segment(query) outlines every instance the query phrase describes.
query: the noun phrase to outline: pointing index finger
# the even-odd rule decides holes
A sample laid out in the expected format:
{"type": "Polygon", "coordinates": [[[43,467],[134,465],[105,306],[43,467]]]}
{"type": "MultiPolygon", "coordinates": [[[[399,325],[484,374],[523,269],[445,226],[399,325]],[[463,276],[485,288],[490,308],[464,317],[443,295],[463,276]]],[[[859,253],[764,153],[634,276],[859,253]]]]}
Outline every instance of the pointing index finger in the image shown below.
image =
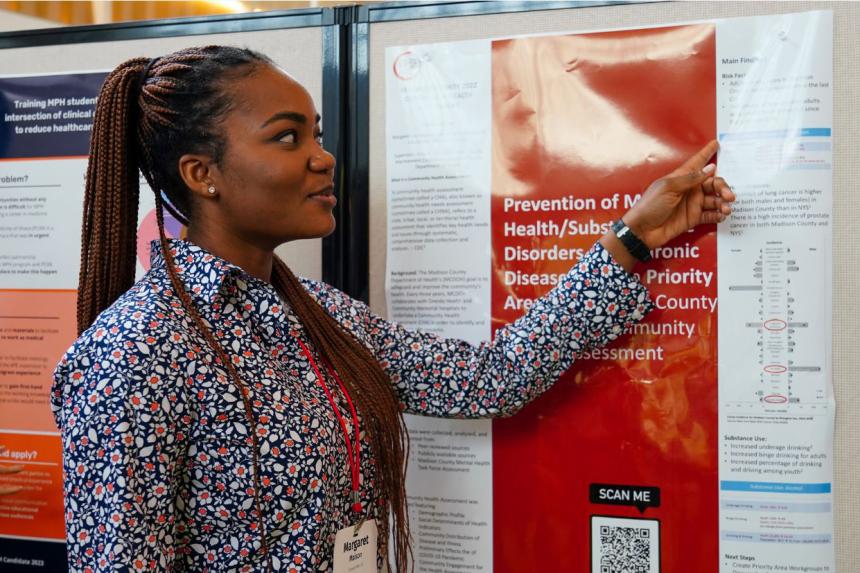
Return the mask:
{"type": "Polygon", "coordinates": [[[701,171],[718,149],[719,145],[716,140],[712,140],[685,161],[673,174],[682,174],[697,171],[701,171]]]}

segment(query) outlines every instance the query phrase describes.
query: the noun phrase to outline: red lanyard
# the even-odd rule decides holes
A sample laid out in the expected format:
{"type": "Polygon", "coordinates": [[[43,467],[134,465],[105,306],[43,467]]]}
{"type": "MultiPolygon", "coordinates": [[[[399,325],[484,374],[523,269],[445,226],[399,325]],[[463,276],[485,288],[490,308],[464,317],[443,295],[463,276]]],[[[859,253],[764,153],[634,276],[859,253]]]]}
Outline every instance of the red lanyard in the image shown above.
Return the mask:
{"type": "Polygon", "coordinates": [[[352,508],[355,513],[362,513],[362,507],[359,490],[360,470],[360,431],[358,417],[353,403],[340,378],[330,364],[326,363],[329,374],[336,380],[349,406],[355,433],[355,444],[352,444],[346,423],[309,349],[299,338],[295,337],[316,374],[321,387],[322,387],[339,422],[345,438],[352,481],[352,508]]]}

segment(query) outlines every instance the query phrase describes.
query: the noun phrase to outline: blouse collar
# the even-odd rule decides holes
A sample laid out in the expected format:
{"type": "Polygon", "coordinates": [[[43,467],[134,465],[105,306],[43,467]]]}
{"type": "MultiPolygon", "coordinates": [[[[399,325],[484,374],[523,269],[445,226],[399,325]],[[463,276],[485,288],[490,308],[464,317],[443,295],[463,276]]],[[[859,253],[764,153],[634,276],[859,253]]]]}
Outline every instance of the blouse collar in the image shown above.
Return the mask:
{"type": "MultiPolygon", "coordinates": [[[[272,291],[266,294],[278,296],[272,285],[255,277],[236,265],[211,253],[199,246],[186,240],[176,239],[168,239],[168,244],[173,256],[177,272],[187,291],[196,302],[210,305],[218,295],[232,294],[235,288],[241,291],[272,291]]],[[[157,238],[150,243],[151,269],[167,271],[166,265],[162,251],[160,242],[157,238]]]]}

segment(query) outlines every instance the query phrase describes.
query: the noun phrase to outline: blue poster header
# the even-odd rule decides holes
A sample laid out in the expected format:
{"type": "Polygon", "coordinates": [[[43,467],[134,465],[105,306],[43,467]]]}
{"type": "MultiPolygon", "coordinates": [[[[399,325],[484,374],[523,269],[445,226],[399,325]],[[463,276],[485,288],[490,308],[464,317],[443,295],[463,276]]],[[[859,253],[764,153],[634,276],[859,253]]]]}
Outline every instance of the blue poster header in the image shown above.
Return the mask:
{"type": "Polygon", "coordinates": [[[103,72],[94,73],[64,74],[0,78],[0,159],[9,159],[84,156],[89,154],[89,145],[97,95],[107,74],[103,72]]]}

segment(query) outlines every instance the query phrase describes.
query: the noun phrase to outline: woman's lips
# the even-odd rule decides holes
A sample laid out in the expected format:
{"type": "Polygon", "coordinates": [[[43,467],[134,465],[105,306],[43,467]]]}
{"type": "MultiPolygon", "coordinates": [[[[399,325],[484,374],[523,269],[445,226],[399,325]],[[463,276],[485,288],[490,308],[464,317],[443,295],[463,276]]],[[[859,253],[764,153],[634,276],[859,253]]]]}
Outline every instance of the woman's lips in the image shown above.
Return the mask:
{"type": "Polygon", "coordinates": [[[337,199],[334,194],[333,187],[327,187],[319,191],[311,194],[307,197],[312,200],[321,202],[333,207],[337,204],[337,199]]]}

